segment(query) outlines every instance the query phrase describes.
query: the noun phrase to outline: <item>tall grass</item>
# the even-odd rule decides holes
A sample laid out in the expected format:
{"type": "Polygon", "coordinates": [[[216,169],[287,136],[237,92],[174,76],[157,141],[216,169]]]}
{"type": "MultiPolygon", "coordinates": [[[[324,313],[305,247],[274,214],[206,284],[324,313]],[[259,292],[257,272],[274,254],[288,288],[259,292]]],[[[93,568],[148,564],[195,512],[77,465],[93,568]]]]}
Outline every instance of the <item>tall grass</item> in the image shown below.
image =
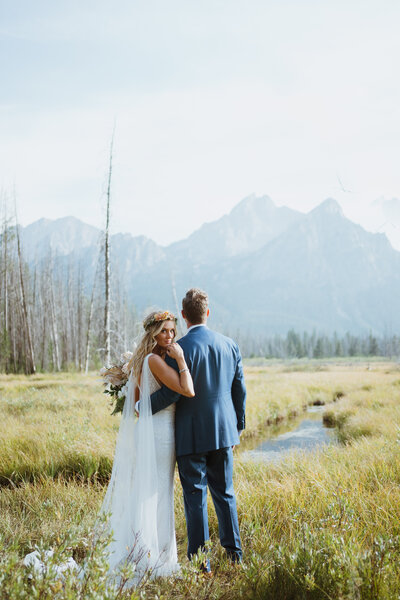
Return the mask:
{"type": "Polygon", "coordinates": [[[21,376],[17,378],[0,377],[2,431],[0,435],[0,485],[32,481],[43,475],[51,477],[61,476],[65,478],[77,477],[85,479],[97,478],[106,482],[110,472],[116,435],[119,424],[119,418],[110,417],[106,398],[101,392],[101,383],[95,375],[88,377],[62,374],[58,376],[53,375],[47,379],[42,375],[34,376],[28,380],[21,376]]]}
{"type": "MultiPolygon", "coordinates": [[[[256,435],[265,423],[279,421],[318,399],[326,403],[326,420],[336,427],[341,443],[313,452],[291,452],[280,463],[249,463],[236,454],[235,484],[244,554],[244,565],[235,568],[228,563],[218,543],[218,528],[214,510],[210,507],[211,558],[215,577],[205,580],[185,559],[186,535],[181,493],[177,480],[175,486],[178,551],[184,570],[181,578],[145,582],[138,591],[113,591],[106,588],[105,569],[101,552],[92,558],[85,586],[72,574],[62,585],[50,570],[43,579],[30,582],[20,558],[37,545],[44,548],[53,547],[82,563],[90,554],[90,534],[105,491],[101,476],[83,466],[91,455],[96,466],[102,456],[111,461],[118,420],[111,417],[95,377],[85,378],[78,376],[41,377],[42,388],[31,391],[25,378],[0,378],[2,422],[6,424],[1,433],[0,475],[8,485],[0,490],[0,598],[138,598],[254,599],[394,599],[400,597],[400,400],[400,370],[393,364],[323,366],[327,370],[297,371],[276,363],[268,367],[248,367],[246,374],[249,392],[247,436],[256,435]],[[57,461],[66,465],[65,470],[51,471],[48,465],[57,461]]],[[[110,461],[104,472],[105,479],[110,467],[110,461]]]]}

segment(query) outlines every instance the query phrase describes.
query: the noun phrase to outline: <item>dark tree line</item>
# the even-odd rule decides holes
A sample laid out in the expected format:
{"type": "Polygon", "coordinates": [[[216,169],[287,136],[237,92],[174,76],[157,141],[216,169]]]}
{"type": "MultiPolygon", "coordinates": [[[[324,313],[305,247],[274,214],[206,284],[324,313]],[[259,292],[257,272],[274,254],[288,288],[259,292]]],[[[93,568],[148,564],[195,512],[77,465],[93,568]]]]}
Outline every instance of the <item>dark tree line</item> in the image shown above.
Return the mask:
{"type": "Polygon", "coordinates": [[[331,335],[303,332],[302,334],[290,329],[286,335],[273,335],[247,336],[240,332],[233,336],[238,342],[245,357],[287,358],[311,358],[350,357],[361,356],[366,357],[379,356],[391,359],[400,356],[400,335],[386,335],[378,336],[371,333],[358,335],[350,333],[339,335],[335,333],[331,335]]]}

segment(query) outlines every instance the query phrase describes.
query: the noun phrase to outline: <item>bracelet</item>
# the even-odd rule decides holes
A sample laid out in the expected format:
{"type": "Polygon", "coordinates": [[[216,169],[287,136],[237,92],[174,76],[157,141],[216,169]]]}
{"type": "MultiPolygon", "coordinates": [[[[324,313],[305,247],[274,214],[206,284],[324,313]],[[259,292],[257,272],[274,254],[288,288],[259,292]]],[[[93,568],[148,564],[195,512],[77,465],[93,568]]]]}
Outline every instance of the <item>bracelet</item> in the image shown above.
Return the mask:
{"type": "Polygon", "coordinates": [[[179,374],[186,371],[190,371],[189,370],[187,366],[186,367],[180,370],[179,369],[179,374]]]}

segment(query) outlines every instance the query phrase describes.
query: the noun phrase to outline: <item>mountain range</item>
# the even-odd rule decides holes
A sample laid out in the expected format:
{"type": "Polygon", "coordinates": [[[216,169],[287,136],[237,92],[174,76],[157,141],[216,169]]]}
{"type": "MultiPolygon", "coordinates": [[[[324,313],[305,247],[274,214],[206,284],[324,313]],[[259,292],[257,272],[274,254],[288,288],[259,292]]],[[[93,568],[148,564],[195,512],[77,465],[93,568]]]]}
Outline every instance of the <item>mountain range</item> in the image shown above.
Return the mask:
{"type": "MultiPolygon", "coordinates": [[[[204,224],[185,239],[164,247],[145,237],[117,234],[111,236],[111,258],[114,272],[119,281],[113,292],[123,281],[129,299],[139,313],[149,306],[166,307],[176,311],[173,289],[180,300],[189,286],[202,287],[209,292],[212,314],[211,325],[233,334],[238,331],[254,334],[286,333],[290,329],[333,333],[355,332],[395,333],[400,331],[400,253],[391,246],[384,233],[370,233],[344,216],[338,203],[333,199],[328,199],[306,214],[284,207],[277,207],[268,196],[244,198],[229,214],[213,222],[204,224]]],[[[24,252],[32,263],[51,253],[66,261],[75,261],[84,266],[86,282],[92,282],[96,266],[101,231],[73,217],[52,220],[42,219],[21,229],[24,252]]]]}

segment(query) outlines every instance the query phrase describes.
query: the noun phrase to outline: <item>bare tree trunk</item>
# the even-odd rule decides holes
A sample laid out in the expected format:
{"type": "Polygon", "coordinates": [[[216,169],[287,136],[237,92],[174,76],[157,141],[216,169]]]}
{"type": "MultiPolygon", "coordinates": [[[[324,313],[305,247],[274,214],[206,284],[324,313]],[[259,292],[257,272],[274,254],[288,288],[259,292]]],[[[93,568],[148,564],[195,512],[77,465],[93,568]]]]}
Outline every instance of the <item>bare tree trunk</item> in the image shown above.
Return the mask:
{"type": "Polygon", "coordinates": [[[88,319],[87,333],[86,340],[85,364],[85,372],[86,376],[88,374],[90,355],[90,340],[91,328],[93,313],[94,290],[93,286],[92,293],[90,303],[88,319]]]}
{"type": "Polygon", "coordinates": [[[69,363],[75,362],[75,367],[77,367],[76,358],[76,315],[74,299],[75,269],[70,261],[68,266],[67,277],[67,288],[66,292],[67,306],[67,316],[65,330],[65,345],[64,343],[65,364],[69,365],[69,363]]]}
{"type": "Polygon", "coordinates": [[[32,342],[34,353],[35,358],[37,363],[40,361],[38,356],[39,352],[38,335],[38,326],[40,326],[36,319],[37,307],[37,299],[39,283],[38,282],[39,276],[38,274],[37,261],[35,260],[33,275],[32,294],[31,298],[30,313],[31,320],[32,342]]]}
{"type": "Polygon", "coordinates": [[[16,227],[17,245],[19,269],[20,283],[20,287],[24,322],[27,340],[26,373],[29,374],[34,374],[36,370],[34,359],[34,354],[28,312],[27,307],[25,290],[23,273],[22,258],[19,228],[17,216],[16,201],[15,202],[15,213],[16,227]]]}
{"type": "Polygon", "coordinates": [[[110,204],[111,184],[112,170],[113,148],[115,129],[114,129],[111,140],[109,162],[109,166],[107,190],[106,224],[105,231],[105,310],[104,321],[105,343],[105,364],[110,366],[111,360],[111,342],[110,338],[111,334],[110,327],[111,320],[110,307],[110,249],[109,236],[110,214],[110,204]]]}
{"type": "Polygon", "coordinates": [[[12,335],[13,359],[13,365],[14,373],[18,373],[17,362],[17,354],[16,341],[15,320],[15,316],[12,320],[11,331],[12,331],[12,335]]]}
{"type": "Polygon", "coordinates": [[[4,217],[2,241],[3,251],[3,297],[4,315],[3,330],[5,359],[4,364],[5,372],[9,373],[9,319],[8,306],[9,302],[8,295],[9,278],[8,273],[8,238],[9,232],[8,232],[7,209],[6,201],[4,201],[4,217]]]}
{"type": "Polygon", "coordinates": [[[55,304],[53,280],[54,276],[53,269],[50,261],[49,270],[49,278],[48,282],[50,286],[50,312],[52,332],[53,344],[53,363],[55,370],[60,371],[60,364],[59,345],[58,330],[57,326],[55,304]]]}
{"type": "MultiPolygon", "coordinates": [[[[46,353],[48,349],[47,341],[48,329],[48,321],[51,318],[48,300],[48,278],[46,265],[43,265],[40,275],[39,306],[38,319],[39,327],[41,327],[41,370],[44,371],[48,363],[46,353]]],[[[49,334],[51,337],[51,330],[49,334]]]]}
{"type": "MultiPolygon", "coordinates": [[[[45,360],[46,340],[46,332],[47,334],[46,328],[47,318],[45,314],[45,311],[43,309],[42,328],[42,348],[41,367],[42,371],[44,371],[45,365],[45,360]]],[[[43,302],[42,308],[44,309],[44,304],[43,302]]]]}
{"type": "Polygon", "coordinates": [[[182,335],[183,335],[185,331],[181,311],[179,308],[176,291],[175,281],[174,274],[173,270],[171,270],[171,281],[172,293],[176,309],[177,316],[179,328],[182,335]]]}
{"type": "Polygon", "coordinates": [[[82,297],[83,293],[81,279],[81,264],[79,264],[78,269],[78,276],[76,294],[76,321],[77,319],[76,328],[76,339],[75,352],[76,356],[75,360],[76,368],[82,371],[82,346],[81,342],[82,332],[82,297]]]}
{"type": "Polygon", "coordinates": [[[5,226],[4,237],[5,235],[4,244],[4,324],[5,342],[6,352],[5,367],[5,371],[7,374],[9,370],[8,365],[9,360],[8,345],[9,322],[8,313],[8,250],[7,246],[8,238],[8,232],[5,226]]]}
{"type": "Polygon", "coordinates": [[[88,374],[90,355],[90,340],[93,312],[95,293],[96,283],[98,275],[98,272],[100,264],[100,256],[101,250],[99,249],[95,273],[93,283],[90,302],[88,320],[86,341],[85,362],[85,374],[88,374]]]}

